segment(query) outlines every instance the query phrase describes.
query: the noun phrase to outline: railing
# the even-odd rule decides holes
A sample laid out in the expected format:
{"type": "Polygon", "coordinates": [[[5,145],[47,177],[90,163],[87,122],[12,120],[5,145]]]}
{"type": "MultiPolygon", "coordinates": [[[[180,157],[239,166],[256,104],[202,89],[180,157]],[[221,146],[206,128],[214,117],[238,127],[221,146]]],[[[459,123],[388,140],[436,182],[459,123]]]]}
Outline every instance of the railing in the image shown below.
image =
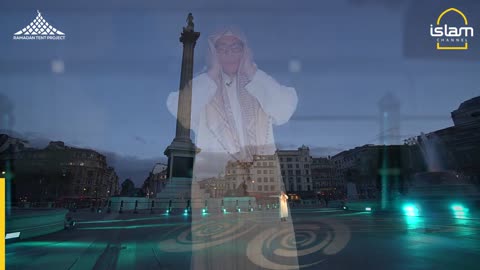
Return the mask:
{"type": "MultiPolygon", "coordinates": [[[[116,213],[145,213],[188,214],[192,212],[192,208],[197,209],[205,213],[222,212],[241,212],[266,211],[280,208],[278,200],[268,200],[255,202],[255,200],[242,201],[236,200],[211,199],[203,200],[198,199],[194,200],[162,200],[139,197],[138,199],[121,200],[117,201],[113,200],[93,202],[79,205],[74,203],[66,203],[44,202],[30,203],[26,202],[13,204],[11,208],[22,208],[26,209],[30,208],[34,209],[37,208],[63,208],[68,209],[73,212],[81,211],[101,214],[116,213]]],[[[289,208],[311,208],[326,207],[325,203],[320,200],[303,200],[298,201],[288,201],[289,208]]],[[[337,207],[340,201],[334,200],[328,202],[328,207],[337,207]]]]}
{"type": "Polygon", "coordinates": [[[92,207],[85,208],[81,210],[77,208],[70,208],[72,212],[80,211],[84,212],[87,211],[92,213],[103,214],[116,213],[120,214],[124,213],[145,214],[152,214],[156,213],[167,214],[188,214],[192,213],[192,209],[195,209],[202,213],[216,213],[239,212],[268,211],[267,210],[279,209],[279,203],[265,202],[257,203],[253,200],[243,201],[226,201],[221,199],[195,200],[163,200],[151,199],[146,202],[146,198],[140,198],[137,200],[124,200],[116,201],[110,200],[101,205],[96,205],[92,204],[92,207]]]}

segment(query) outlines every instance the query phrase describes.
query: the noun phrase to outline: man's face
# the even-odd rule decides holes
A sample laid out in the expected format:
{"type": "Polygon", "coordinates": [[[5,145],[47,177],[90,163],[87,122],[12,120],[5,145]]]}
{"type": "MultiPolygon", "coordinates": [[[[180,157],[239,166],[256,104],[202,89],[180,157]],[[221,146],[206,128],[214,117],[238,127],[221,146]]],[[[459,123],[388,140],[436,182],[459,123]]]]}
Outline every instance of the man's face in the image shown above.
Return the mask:
{"type": "Polygon", "coordinates": [[[226,74],[230,75],[234,75],[237,73],[244,50],[244,46],[241,40],[233,36],[223,36],[217,40],[215,44],[216,52],[223,70],[226,74]]]}

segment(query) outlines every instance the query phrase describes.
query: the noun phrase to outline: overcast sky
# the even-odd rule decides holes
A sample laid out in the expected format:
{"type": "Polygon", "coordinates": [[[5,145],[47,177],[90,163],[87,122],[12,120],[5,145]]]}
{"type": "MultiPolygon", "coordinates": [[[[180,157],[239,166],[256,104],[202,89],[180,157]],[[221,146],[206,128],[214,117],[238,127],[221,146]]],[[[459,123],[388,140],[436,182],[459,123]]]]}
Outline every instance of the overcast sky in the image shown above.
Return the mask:
{"type": "Polygon", "coordinates": [[[167,111],[165,101],[169,92],[178,90],[182,48],[178,38],[189,11],[194,13],[195,30],[202,32],[195,53],[195,73],[200,73],[205,64],[206,38],[214,29],[226,25],[236,25],[245,32],[259,67],[284,84],[296,88],[299,98],[298,108],[289,123],[275,128],[276,142],[283,148],[296,148],[304,143],[314,149],[314,155],[325,155],[369,143],[379,143],[380,126],[376,120],[358,120],[364,116],[377,117],[379,111],[377,103],[387,93],[393,93],[401,103],[401,114],[408,116],[429,116],[430,120],[408,120],[401,123],[401,136],[405,138],[453,125],[449,115],[462,101],[480,95],[480,35],[469,40],[470,51],[435,51],[435,43],[429,35],[429,27],[443,10],[452,6],[461,9],[476,28],[480,23],[478,1],[449,1],[448,6],[441,1],[336,0],[326,1],[238,1],[227,5],[227,1],[142,1],[42,1],[0,1],[0,97],[10,104],[15,123],[10,126],[2,126],[35,141],[61,140],[70,145],[92,148],[116,157],[118,166],[128,167],[129,160],[136,160],[131,168],[121,168],[121,178],[131,177],[139,184],[157,160],[163,159],[163,152],[174,136],[175,119],[167,111]],[[49,23],[66,34],[65,41],[12,41],[12,35],[35,19],[37,8],[49,23]]]}

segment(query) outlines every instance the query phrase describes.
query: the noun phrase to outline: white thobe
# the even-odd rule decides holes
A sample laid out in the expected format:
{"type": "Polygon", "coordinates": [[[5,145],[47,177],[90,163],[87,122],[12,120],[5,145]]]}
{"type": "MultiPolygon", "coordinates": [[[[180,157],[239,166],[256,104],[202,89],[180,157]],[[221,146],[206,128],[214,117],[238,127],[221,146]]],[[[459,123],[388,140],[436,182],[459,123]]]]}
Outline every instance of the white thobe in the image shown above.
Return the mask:
{"type": "MultiPolygon", "coordinates": [[[[217,85],[206,73],[202,73],[193,79],[191,114],[192,118],[191,127],[195,134],[195,144],[202,150],[196,157],[194,172],[200,179],[207,177],[214,177],[223,172],[225,168],[225,162],[219,160],[226,158],[221,155],[227,156],[241,150],[235,145],[222,145],[212,134],[206,123],[207,119],[205,107],[217,91],[217,85]],[[200,168],[202,163],[208,163],[208,168],[204,167],[200,168]],[[213,161],[218,158],[219,162],[213,161]]],[[[244,88],[257,99],[264,112],[268,115],[271,120],[271,124],[267,127],[268,133],[267,144],[275,146],[272,124],[277,125],[281,125],[287,122],[295,110],[298,102],[298,98],[294,88],[281,85],[271,77],[261,70],[257,70],[251,81],[244,88]]],[[[177,112],[179,91],[175,91],[170,93],[167,99],[167,105],[168,109],[172,115],[176,116],[177,112]]],[[[233,94],[229,94],[235,119],[242,119],[241,112],[237,97],[233,94]]],[[[243,135],[243,127],[238,125],[245,124],[240,121],[236,121],[237,128],[239,135],[243,135]]],[[[274,150],[270,152],[259,153],[265,155],[274,155],[274,150]]],[[[233,81],[231,86],[236,85],[233,81]]],[[[213,125],[217,122],[213,121],[213,125]]]]}
{"type": "Polygon", "coordinates": [[[280,213],[280,218],[284,218],[288,217],[288,206],[287,202],[288,196],[285,194],[281,194],[279,197],[280,206],[280,210],[279,215],[280,213]]]}
{"type": "Polygon", "coordinates": [[[222,77],[228,97],[235,123],[236,129],[241,146],[245,146],[242,114],[238,97],[237,93],[238,93],[236,80],[236,76],[231,77],[226,74],[222,72],[222,77]]]}

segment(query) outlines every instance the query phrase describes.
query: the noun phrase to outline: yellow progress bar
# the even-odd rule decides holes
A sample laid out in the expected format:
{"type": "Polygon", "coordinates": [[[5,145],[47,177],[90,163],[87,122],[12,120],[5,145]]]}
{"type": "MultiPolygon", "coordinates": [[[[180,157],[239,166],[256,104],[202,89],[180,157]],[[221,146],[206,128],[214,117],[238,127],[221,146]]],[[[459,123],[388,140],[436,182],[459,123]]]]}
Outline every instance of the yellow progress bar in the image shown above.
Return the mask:
{"type": "Polygon", "coordinates": [[[5,270],[5,229],[6,224],[5,217],[5,210],[6,205],[5,198],[5,188],[6,182],[5,178],[0,178],[0,217],[1,221],[0,228],[0,236],[2,240],[1,239],[0,250],[0,258],[1,256],[0,265],[0,270],[5,270]]]}

